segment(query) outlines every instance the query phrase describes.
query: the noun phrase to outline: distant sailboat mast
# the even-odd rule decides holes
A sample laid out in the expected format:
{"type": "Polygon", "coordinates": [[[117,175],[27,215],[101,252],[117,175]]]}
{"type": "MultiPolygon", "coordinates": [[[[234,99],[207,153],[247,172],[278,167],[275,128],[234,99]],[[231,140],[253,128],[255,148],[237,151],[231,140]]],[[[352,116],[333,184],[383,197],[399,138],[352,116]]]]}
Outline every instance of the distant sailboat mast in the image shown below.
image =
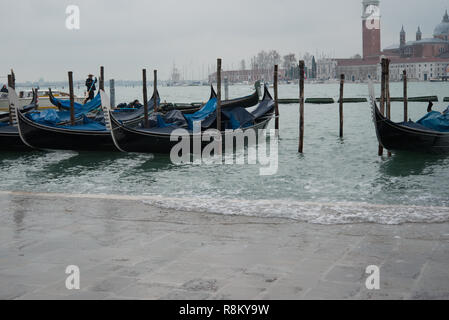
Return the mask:
{"type": "Polygon", "coordinates": [[[171,79],[172,85],[178,84],[180,80],[180,75],[179,71],[176,66],[177,65],[173,64],[173,67],[171,75],[171,79]]]}

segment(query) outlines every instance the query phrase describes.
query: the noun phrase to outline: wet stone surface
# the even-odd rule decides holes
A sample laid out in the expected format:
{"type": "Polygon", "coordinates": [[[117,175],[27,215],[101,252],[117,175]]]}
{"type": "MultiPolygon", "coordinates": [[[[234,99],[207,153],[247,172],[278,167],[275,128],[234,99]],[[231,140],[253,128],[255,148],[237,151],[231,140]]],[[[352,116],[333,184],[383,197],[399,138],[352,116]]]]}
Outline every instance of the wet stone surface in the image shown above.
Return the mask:
{"type": "Polygon", "coordinates": [[[160,209],[132,199],[95,196],[66,197],[62,195],[0,192],[0,299],[409,299],[449,299],[449,224],[409,224],[394,226],[370,224],[338,225],[315,225],[288,220],[218,215],[160,209]],[[366,267],[370,265],[377,265],[380,271],[380,290],[368,290],[365,285],[367,277],[366,267]],[[77,265],[80,271],[80,290],[66,289],[67,265],[77,265]]]}

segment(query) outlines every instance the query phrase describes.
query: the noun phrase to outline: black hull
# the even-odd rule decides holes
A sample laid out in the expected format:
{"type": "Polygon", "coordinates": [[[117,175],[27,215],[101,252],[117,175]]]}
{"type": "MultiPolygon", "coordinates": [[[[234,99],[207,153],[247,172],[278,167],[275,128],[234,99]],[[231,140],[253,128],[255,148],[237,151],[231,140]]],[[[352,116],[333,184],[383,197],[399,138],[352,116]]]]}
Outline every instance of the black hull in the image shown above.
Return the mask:
{"type": "MultiPolygon", "coordinates": [[[[29,151],[34,149],[25,144],[20,137],[19,130],[17,126],[7,125],[9,126],[0,126],[0,151],[29,151]]],[[[19,109],[17,113],[22,114],[37,109],[38,103],[37,90],[33,90],[33,97],[31,103],[19,109]]],[[[1,115],[9,120],[9,112],[1,115]]],[[[16,110],[13,106],[13,116],[16,110]]]]}
{"type": "MultiPolygon", "coordinates": [[[[221,109],[228,108],[232,108],[236,107],[249,108],[254,106],[259,103],[259,96],[256,90],[253,94],[243,97],[233,99],[229,100],[223,100],[221,103],[221,109]]],[[[191,114],[201,109],[202,106],[189,106],[177,107],[176,106],[169,108],[165,108],[165,111],[174,110],[172,109],[178,110],[186,114],[191,114]]],[[[218,96],[211,85],[211,87],[211,93],[210,98],[218,96]]]]}
{"type": "Polygon", "coordinates": [[[257,105],[259,102],[259,97],[257,92],[256,90],[253,94],[245,97],[233,99],[231,100],[226,100],[222,101],[221,107],[224,108],[232,108],[237,107],[248,108],[257,105]]]}
{"type": "MultiPolygon", "coordinates": [[[[118,149],[125,152],[154,153],[165,154],[169,154],[173,147],[180,141],[170,141],[170,134],[149,132],[124,126],[119,123],[111,116],[112,136],[113,134],[114,141],[118,149]]],[[[250,129],[265,129],[272,117],[270,117],[257,123],[253,126],[243,129],[243,131],[250,129]]],[[[193,146],[193,135],[189,134],[190,146],[193,146]]],[[[202,150],[206,145],[210,142],[202,142],[202,150]]],[[[222,132],[222,140],[224,143],[224,132],[222,132]]]]}
{"type": "Polygon", "coordinates": [[[33,149],[24,144],[20,137],[18,130],[18,128],[16,127],[6,126],[8,127],[0,127],[0,150],[3,151],[29,151],[33,149]]]}
{"type": "MultiPolygon", "coordinates": [[[[144,106],[142,106],[136,110],[124,112],[119,112],[115,113],[115,118],[117,119],[123,124],[127,126],[137,126],[144,118],[144,106]]],[[[153,94],[149,101],[148,102],[148,109],[149,111],[154,109],[154,92],[153,94]]],[[[157,99],[160,99],[158,91],[156,91],[157,99]]]]}
{"type": "Polygon", "coordinates": [[[17,114],[20,136],[23,142],[30,147],[38,149],[87,151],[117,151],[112,140],[111,135],[109,131],[72,130],[68,129],[56,128],[39,124],[30,120],[23,115],[19,113],[17,114]]]}
{"type": "Polygon", "coordinates": [[[373,105],[373,118],[378,140],[381,145],[388,150],[393,151],[408,151],[439,154],[444,153],[449,153],[449,133],[444,133],[440,132],[423,130],[412,128],[392,122],[382,115],[376,105],[373,105]]]}

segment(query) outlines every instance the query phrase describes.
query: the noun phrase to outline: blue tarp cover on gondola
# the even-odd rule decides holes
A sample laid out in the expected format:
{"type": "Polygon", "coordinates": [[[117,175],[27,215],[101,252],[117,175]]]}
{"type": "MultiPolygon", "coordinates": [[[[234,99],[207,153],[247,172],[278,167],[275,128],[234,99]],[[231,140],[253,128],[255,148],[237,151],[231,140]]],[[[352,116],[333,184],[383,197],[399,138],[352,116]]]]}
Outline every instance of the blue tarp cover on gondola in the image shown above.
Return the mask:
{"type": "Polygon", "coordinates": [[[162,116],[163,115],[158,114],[156,115],[157,121],[157,126],[158,128],[162,128],[166,127],[171,126],[171,124],[167,124],[164,120],[162,116]]]}
{"type": "Polygon", "coordinates": [[[419,120],[418,119],[417,123],[425,127],[435,131],[444,132],[449,132],[449,115],[448,108],[445,112],[441,113],[436,111],[432,111],[427,114],[419,120]]]}
{"type": "MultiPolygon", "coordinates": [[[[222,110],[223,118],[226,122],[226,126],[224,129],[235,129],[248,127],[254,123],[255,116],[247,111],[245,108],[239,107],[232,108],[226,108],[222,110]]],[[[202,128],[206,128],[211,126],[216,120],[216,109],[217,99],[213,98],[208,101],[209,102],[198,111],[192,114],[185,114],[184,117],[186,118],[189,130],[193,130],[193,122],[200,121],[202,128]]]]}
{"type": "Polygon", "coordinates": [[[192,114],[185,114],[184,117],[186,118],[188,125],[189,130],[193,130],[193,123],[197,121],[202,121],[209,117],[212,113],[216,113],[215,112],[217,104],[217,99],[215,98],[211,98],[201,109],[196,112],[192,114]]]}
{"type": "Polygon", "coordinates": [[[274,102],[270,97],[261,101],[257,108],[253,111],[251,112],[254,117],[257,118],[261,117],[261,116],[265,115],[270,112],[274,112],[274,102]]]}
{"type": "MultiPolygon", "coordinates": [[[[240,128],[245,128],[254,124],[255,117],[244,108],[240,107],[235,107],[229,108],[229,107],[222,110],[222,120],[224,121],[224,125],[223,129],[232,129],[234,130],[240,128]]],[[[216,112],[212,112],[206,117],[201,121],[201,128],[206,129],[211,127],[216,121],[216,112]]]]}
{"type": "MultiPolygon", "coordinates": [[[[181,111],[177,110],[172,110],[165,114],[158,113],[154,113],[149,116],[149,128],[155,128],[176,127],[187,127],[187,122],[183,115],[181,111]]],[[[144,129],[144,121],[142,121],[140,125],[144,129]]]]}
{"type": "MultiPolygon", "coordinates": [[[[70,121],[70,112],[68,111],[59,111],[52,109],[45,109],[47,110],[36,111],[27,113],[26,116],[27,117],[35,122],[47,125],[55,125],[59,123],[66,122],[70,121]]],[[[82,113],[80,114],[75,114],[75,118],[79,120],[79,117],[83,115],[82,113]]]]}
{"type": "Polygon", "coordinates": [[[81,130],[86,131],[84,130],[91,131],[105,131],[107,130],[105,125],[101,123],[91,120],[84,116],[83,121],[83,123],[77,125],[71,126],[72,125],[60,126],[56,126],[59,128],[74,130],[81,130]]]}
{"type": "MultiPolygon", "coordinates": [[[[59,111],[52,109],[45,109],[47,110],[36,111],[27,113],[26,116],[30,119],[38,123],[51,126],[62,122],[66,122],[70,120],[70,111],[59,111]]],[[[94,110],[100,106],[101,106],[101,98],[99,93],[95,98],[84,105],[78,104],[80,103],[75,103],[75,118],[81,117],[87,113],[94,110]]],[[[56,106],[68,105],[70,108],[70,101],[53,98],[52,103],[56,106]]]]}
{"type": "Polygon", "coordinates": [[[429,131],[433,131],[431,129],[415,122],[411,121],[406,121],[408,122],[403,122],[397,123],[400,125],[411,128],[416,129],[429,131]]]}
{"type": "Polygon", "coordinates": [[[226,129],[232,129],[234,130],[240,128],[245,128],[249,126],[253,125],[255,117],[245,109],[241,107],[236,107],[232,108],[227,108],[222,110],[222,114],[229,120],[226,125],[226,129]]]}
{"type": "Polygon", "coordinates": [[[163,116],[163,120],[165,124],[174,126],[183,127],[187,126],[187,122],[182,112],[178,110],[172,110],[168,112],[163,116]]]}
{"type": "MultiPolygon", "coordinates": [[[[105,124],[100,122],[91,120],[85,116],[73,126],[69,125],[58,125],[61,121],[59,114],[64,113],[64,114],[67,112],[58,112],[52,109],[48,109],[40,112],[31,112],[24,115],[31,120],[37,123],[48,126],[66,129],[79,130],[102,131],[106,130],[105,124]]],[[[70,113],[69,118],[70,120],[70,113]]]]}
{"type": "MultiPolygon", "coordinates": [[[[85,104],[84,105],[76,102],[74,102],[74,107],[75,113],[87,113],[94,110],[99,107],[101,106],[101,98],[99,92],[93,99],[89,101],[85,104]]],[[[59,99],[52,97],[50,97],[50,99],[51,103],[60,108],[66,110],[70,110],[70,100],[65,100],[59,99]]]]}
{"type": "Polygon", "coordinates": [[[69,120],[70,118],[70,114],[67,112],[59,112],[53,109],[46,109],[46,110],[30,112],[25,115],[26,117],[35,122],[46,125],[54,125],[65,120],[61,120],[60,115],[64,114],[66,117],[66,113],[68,113],[69,115],[69,120]]]}
{"type": "Polygon", "coordinates": [[[80,130],[87,130],[102,131],[106,130],[104,123],[97,121],[91,120],[84,115],[81,119],[77,120],[77,124],[73,126],[69,125],[59,125],[57,124],[63,121],[70,120],[70,113],[65,111],[59,112],[53,109],[49,109],[38,112],[30,112],[25,115],[26,117],[35,122],[43,125],[67,129],[80,130]]]}

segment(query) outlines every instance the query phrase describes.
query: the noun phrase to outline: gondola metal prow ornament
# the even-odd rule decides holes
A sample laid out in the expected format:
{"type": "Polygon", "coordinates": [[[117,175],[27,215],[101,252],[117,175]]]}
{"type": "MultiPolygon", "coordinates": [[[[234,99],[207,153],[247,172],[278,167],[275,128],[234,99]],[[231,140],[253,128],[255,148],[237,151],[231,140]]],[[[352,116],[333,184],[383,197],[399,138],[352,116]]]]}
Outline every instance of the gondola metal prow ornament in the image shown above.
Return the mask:
{"type": "Polygon", "coordinates": [[[9,109],[11,113],[11,125],[15,127],[17,127],[17,114],[15,110],[19,108],[19,99],[15,91],[16,90],[9,86],[8,87],[8,95],[9,105],[9,109]]]}
{"type": "Polygon", "coordinates": [[[121,149],[116,141],[111,123],[111,108],[110,99],[109,97],[104,90],[100,90],[101,104],[103,110],[105,123],[107,129],[109,130],[114,144],[117,149],[122,152],[126,152],[122,149],[121,149]]]}
{"type": "Polygon", "coordinates": [[[8,87],[8,95],[10,103],[16,123],[12,125],[18,127],[18,131],[20,138],[25,145],[33,149],[35,149],[35,147],[29,144],[24,138],[20,129],[20,123],[18,119],[19,115],[17,114],[21,111],[19,111],[18,97],[14,89],[10,87],[8,87]]]}

